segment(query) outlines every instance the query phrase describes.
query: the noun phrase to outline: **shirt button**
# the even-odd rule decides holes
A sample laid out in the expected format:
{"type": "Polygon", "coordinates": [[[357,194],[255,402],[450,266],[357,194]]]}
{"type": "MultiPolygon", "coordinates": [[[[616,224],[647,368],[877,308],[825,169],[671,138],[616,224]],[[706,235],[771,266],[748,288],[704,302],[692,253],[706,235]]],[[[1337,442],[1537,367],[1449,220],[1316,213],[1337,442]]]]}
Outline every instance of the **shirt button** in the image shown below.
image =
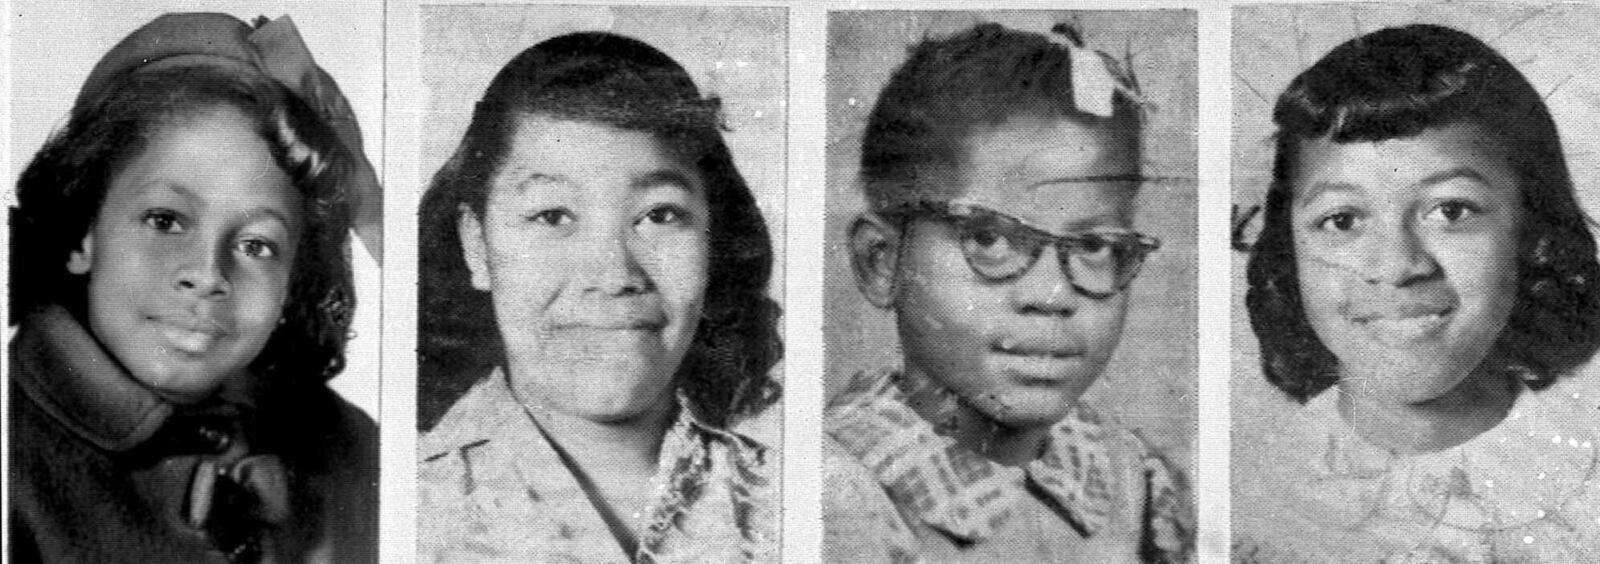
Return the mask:
{"type": "Polygon", "coordinates": [[[230,434],[211,425],[202,425],[197,428],[197,432],[203,444],[207,446],[215,453],[221,453],[227,450],[233,444],[233,439],[230,434]]]}

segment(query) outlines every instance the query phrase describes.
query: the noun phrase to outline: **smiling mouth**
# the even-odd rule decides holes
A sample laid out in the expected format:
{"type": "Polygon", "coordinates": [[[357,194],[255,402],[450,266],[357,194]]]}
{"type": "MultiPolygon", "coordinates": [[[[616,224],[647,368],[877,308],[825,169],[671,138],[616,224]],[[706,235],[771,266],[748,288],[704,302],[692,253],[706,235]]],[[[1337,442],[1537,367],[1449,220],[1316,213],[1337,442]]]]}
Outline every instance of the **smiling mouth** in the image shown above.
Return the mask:
{"type": "Polygon", "coordinates": [[[199,319],[167,319],[155,317],[149,319],[159,325],[161,334],[172,350],[192,355],[204,354],[209,351],[229,333],[214,321],[199,319]]]}
{"type": "Polygon", "coordinates": [[[552,329],[560,331],[615,331],[619,332],[630,331],[657,332],[665,328],[665,323],[653,320],[637,319],[623,319],[625,320],[592,321],[561,323],[553,325],[552,329]]]}
{"type": "Polygon", "coordinates": [[[1455,311],[1453,307],[1422,309],[1415,309],[1382,315],[1371,315],[1352,318],[1353,323],[1368,330],[1381,342],[1394,346],[1404,346],[1436,335],[1446,327],[1452,319],[1455,311]]]}

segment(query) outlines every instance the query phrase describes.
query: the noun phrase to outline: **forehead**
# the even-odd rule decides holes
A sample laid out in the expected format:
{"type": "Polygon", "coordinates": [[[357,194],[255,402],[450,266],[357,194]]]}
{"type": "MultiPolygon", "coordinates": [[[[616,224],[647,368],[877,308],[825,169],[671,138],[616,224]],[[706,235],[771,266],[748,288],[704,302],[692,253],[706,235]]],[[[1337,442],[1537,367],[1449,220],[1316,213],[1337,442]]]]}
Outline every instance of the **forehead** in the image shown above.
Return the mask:
{"type": "Polygon", "coordinates": [[[148,197],[172,194],[219,209],[268,208],[289,219],[295,219],[301,198],[290,177],[277,163],[266,140],[256,130],[255,123],[236,108],[221,104],[213,108],[175,117],[156,127],[141,150],[128,158],[111,180],[107,201],[123,198],[148,197]]]}
{"type": "Polygon", "coordinates": [[[1481,181],[1493,187],[1515,190],[1519,185],[1517,175],[1508,158],[1507,149],[1497,136],[1476,125],[1454,124],[1426,129],[1414,136],[1379,141],[1335,142],[1327,137],[1302,141],[1293,181],[1297,199],[1313,198],[1331,188],[1374,195],[1404,195],[1422,187],[1459,178],[1481,181]]]}
{"type": "Polygon", "coordinates": [[[616,181],[626,182],[661,171],[671,171],[682,175],[695,188],[700,180],[693,168],[652,132],[624,129],[598,122],[564,119],[541,114],[520,116],[510,135],[509,143],[490,186],[496,189],[524,186],[531,179],[552,180],[569,185],[606,185],[616,181]]]}
{"type": "Polygon", "coordinates": [[[965,140],[965,157],[953,178],[946,197],[978,204],[1049,225],[1061,223],[1057,216],[1103,213],[1125,214],[1137,191],[1138,161],[1138,139],[1134,132],[1102,124],[1090,124],[1071,119],[1018,117],[997,126],[979,130],[965,140]]]}

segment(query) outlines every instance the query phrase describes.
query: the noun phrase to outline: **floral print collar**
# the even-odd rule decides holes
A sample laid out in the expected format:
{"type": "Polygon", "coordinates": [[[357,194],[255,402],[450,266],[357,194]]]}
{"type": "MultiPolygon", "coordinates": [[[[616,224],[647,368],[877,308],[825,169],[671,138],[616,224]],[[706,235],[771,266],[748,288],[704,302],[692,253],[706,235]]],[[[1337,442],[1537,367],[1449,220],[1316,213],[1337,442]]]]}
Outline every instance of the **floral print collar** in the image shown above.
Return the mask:
{"type": "Polygon", "coordinates": [[[640,514],[646,524],[638,529],[638,552],[626,555],[561,456],[510,392],[503,372],[497,370],[452,406],[449,413],[421,440],[419,551],[424,561],[703,562],[771,561],[777,559],[777,537],[770,496],[774,490],[766,465],[768,450],[757,442],[735,432],[705,424],[685,407],[664,437],[656,474],[651,481],[655,501],[640,514]]]}

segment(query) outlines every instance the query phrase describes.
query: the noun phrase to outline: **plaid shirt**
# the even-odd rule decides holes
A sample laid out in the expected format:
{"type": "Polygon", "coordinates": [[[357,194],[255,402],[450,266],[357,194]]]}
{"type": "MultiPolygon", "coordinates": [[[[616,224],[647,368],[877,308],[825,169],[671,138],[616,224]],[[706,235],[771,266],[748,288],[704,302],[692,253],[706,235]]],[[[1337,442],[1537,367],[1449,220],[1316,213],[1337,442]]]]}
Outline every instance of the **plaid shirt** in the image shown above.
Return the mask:
{"type": "Polygon", "coordinates": [[[888,370],[857,376],[852,386],[827,411],[829,491],[825,505],[828,527],[829,558],[840,559],[868,557],[857,549],[861,541],[882,546],[865,551],[874,558],[989,561],[1007,555],[1026,559],[1082,557],[1077,544],[1133,528],[1121,553],[1144,560],[1183,561],[1189,556],[1193,518],[1179,474],[1134,434],[1080,406],[1052,427],[1044,455],[1021,468],[996,464],[936,433],[934,427],[906,405],[906,388],[921,385],[888,370]],[[1026,526],[1043,527],[1042,536],[1071,536],[1058,539],[1038,538],[1020,544],[1014,528],[1026,526]],[[1122,523],[1134,515],[1143,522],[1133,526],[1122,523]],[[869,479],[881,492],[860,486],[869,479]]]}

